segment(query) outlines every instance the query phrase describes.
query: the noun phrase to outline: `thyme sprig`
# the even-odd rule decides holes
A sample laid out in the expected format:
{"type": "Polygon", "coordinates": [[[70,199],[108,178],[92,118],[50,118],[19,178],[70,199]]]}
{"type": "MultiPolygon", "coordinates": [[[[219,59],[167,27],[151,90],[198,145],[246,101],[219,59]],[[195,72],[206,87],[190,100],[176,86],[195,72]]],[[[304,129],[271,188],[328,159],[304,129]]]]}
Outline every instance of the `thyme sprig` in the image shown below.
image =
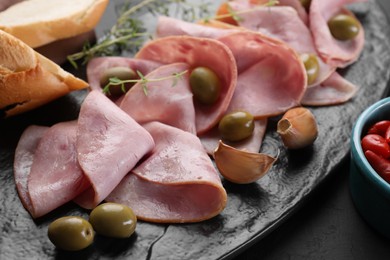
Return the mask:
{"type": "Polygon", "coordinates": [[[108,56],[115,55],[115,53],[121,53],[120,49],[123,49],[123,46],[127,46],[129,49],[129,46],[139,46],[144,41],[138,38],[150,35],[147,33],[134,33],[136,32],[130,34],[122,36],[115,38],[109,37],[105,38],[95,45],[93,46],[88,42],[84,45],[82,51],[68,56],[68,60],[75,68],[79,68],[76,61],[83,59],[85,60],[81,63],[84,65],[91,59],[98,56],[108,56]],[[132,41],[128,41],[131,39],[136,39],[132,41]]]}
{"type": "Polygon", "coordinates": [[[77,69],[77,61],[82,60],[82,64],[85,65],[91,58],[99,56],[111,56],[118,55],[124,51],[133,51],[140,47],[147,38],[151,38],[152,34],[148,32],[143,22],[139,18],[141,11],[147,11],[154,15],[169,15],[172,7],[174,7],[174,12],[176,16],[180,14],[182,19],[188,21],[193,21],[210,13],[208,9],[209,3],[203,3],[193,4],[186,1],[188,0],[165,0],[161,1],[155,0],[144,0],[134,5],[129,2],[123,5],[123,6],[119,12],[116,23],[93,45],[86,43],[81,51],[68,56],[68,61],[77,69]]]}
{"type": "Polygon", "coordinates": [[[139,71],[137,69],[136,73],[138,74],[139,78],[140,79],[122,80],[116,77],[113,77],[109,79],[109,83],[103,88],[103,93],[108,94],[110,94],[110,87],[112,86],[116,86],[120,85],[121,86],[121,90],[125,93],[126,92],[125,85],[125,84],[130,83],[134,83],[134,84],[138,83],[141,84],[143,91],[146,96],[148,95],[148,91],[147,84],[152,82],[156,82],[173,79],[172,80],[172,87],[176,86],[179,80],[187,73],[188,73],[188,70],[183,71],[174,73],[168,76],[157,78],[148,78],[139,71]]]}

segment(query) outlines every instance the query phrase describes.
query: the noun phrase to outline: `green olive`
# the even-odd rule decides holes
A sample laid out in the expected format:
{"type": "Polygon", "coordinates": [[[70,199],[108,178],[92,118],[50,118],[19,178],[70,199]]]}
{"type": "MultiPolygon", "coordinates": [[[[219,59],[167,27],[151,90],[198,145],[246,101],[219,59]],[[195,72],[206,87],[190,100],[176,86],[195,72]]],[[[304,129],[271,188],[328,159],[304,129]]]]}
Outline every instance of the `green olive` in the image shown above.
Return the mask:
{"type": "Polygon", "coordinates": [[[221,89],[221,85],[220,80],[214,71],[208,68],[204,67],[197,67],[191,72],[190,77],[190,83],[191,89],[195,99],[201,103],[210,105],[215,103],[218,99],[220,95],[221,89]]]}
{"type": "Polygon", "coordinates": [[[220,133],[223,139],[234,142],[235,141],[240,141],[252,135],[254,128],[254,117],[250,113],[243,111],[236,111],[225,115],[221,120],[218,127],[220,133]]]}
{"type": "Polygon", "coordinates": [[[343,41],[350,40],[354,38],[358,35],[360,28],[359,22],[353,17],[349,15],[341,14],[339,14],[334,16],[328,21],[328,25],[331,33],[335,39],[343,41]]]}
{"type": "Polygon", "coordinates": [[[92,210],[89,220],[93,227],[96,232],[101,235],[109,237],[120,238],[127,238],[131,236],[134,232],[137,224],[137,219],[133,211],[128,207],[124,205],[115,203],[103,203],[92,210]]]}
{"type": "Polygon", "coordinates": [[[51,223],[48,228],[48,236],[50,240],[57,248],[69,251],[76,251],[81,250],[87,247],[92,244],[94,237],[94,231],[90,223],[86,220],[80,217],[72,216],[66,216],[58,219],[51,223]]]}
{"type": "Polygon", "coordinates": [[[302,54],[301,57],[301,59],[304,64],[306,71],[307,77],[307,81],[308,85],[310,85],[314,83],[318,76],[319,75],[320,67],[317,56],[313,54],[302,54]]]}
{"type": "Polygon", "coordinates": [[[309,11],[311,2],[311,0],[300,0],[300,2],[302,5],[306,10],[307,11],[309,11]]]}
{"type": "MultiPolygon", "coordinates": [[[[100,84],[103,89],[106,86],[110,83],[110,78],[117,78],[120,80],[133,80],[138,78],[137,73],[133,70],[131,68],[125,67],[111,67],[104,71],[100,78],[100,84]]],[[[118,96],[122,95],[130,89],[134,84],[133,82],[129,83],[125,83],[122,88],[122,85],[111,85],[109,88],[109,93],[113,96],[118,96]]]]}

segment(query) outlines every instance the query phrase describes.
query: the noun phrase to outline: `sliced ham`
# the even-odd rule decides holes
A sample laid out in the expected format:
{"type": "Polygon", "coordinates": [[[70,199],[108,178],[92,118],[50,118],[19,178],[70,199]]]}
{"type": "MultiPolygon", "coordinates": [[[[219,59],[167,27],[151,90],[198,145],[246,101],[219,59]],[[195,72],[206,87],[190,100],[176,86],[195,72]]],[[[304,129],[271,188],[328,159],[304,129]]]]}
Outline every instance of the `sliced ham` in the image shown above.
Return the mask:
{"type": "MultiPolygon", "coordinates": [[[[298,14],[301,20],[306,24],[308,24],[308,16],[307,12],[299,0],[278,0],[276,4],[276,6],[289,6],[294,8],[298,14]]],[[[256,5],[261,5],[263,6],[270,2],[268,1],[270,0],[234,0],[229,2],[238,2],[242,4],[247,4],[247,10],[252,9],[256,7],[256,5]]]]}
{"type": "MultiPolygon", "coordinates": [[[[295,10],[290,7],[277,6],[273,7],[259,7],[249,12],[244,12],[238,15],[243,19],[238,20],[239,25],[248,29],[260,32],[272,37],[283,41],[296,50],[300,54],[317,54],[320,67],[320,73],[315,82],[310,85],[302,101],[302,105],[314,105],[319,106],[339,104],[347,101],[355,95],[357,87],[350,83],[335,72],[336,67],[326,64],[321,58],[321,54],[317,52],[315,44],[310,30],[301,20],[298,16],[295,10]]],[[[233,10],[237,12],[245,10],[246,6],[239,2],[229,2],[233,10]]],[[[237,82],[241,83],[241,74],[237,82]]],[[[237,89],[241,89],[238,85],[237,89]]]]}
{"type": "Polygon", "coordinates": [[[45,214],[72,200],[87,188],[89,185],[77,161],[76,143],[77,121],[57,123],[49,129],[40,142],[38,146],[35,154],[28,185],[29,194],[37,217],[45,214]]]}
{"type": "Polygon", "coordinates": [[[250,113],[257,119],[281,114],[290,108],[299,105],[307,86],[307,81],[305,69],[301,60],[296,52],[283,42],[265,36],[256,32],[245,31],[241,32],[237,32],[217,39],[229,47],[235,57],[239,74],[236,89],[227,111],[244,110],[250,113]]]}
{"type": "Polygon", "coordinates": [[[145,83],[140,82],[132,87],[125,96],[119,107],[127,113],[140,124],[144,124],[153,121],[158,121],[176,127],[194,134],[196,134],[195,117],[195,110],[193,100],[193,96],[189,84],[189,65],[181,62],[162,66],[144,77],[152,82],[145,83]],[[173,75],[185,72],[188,72],[177,78],[169,78],[173,75]],[[168,79],[160,80],[159,79],[168,77],[168,79]]]}
{"type": "Polygon", "coordinates": [[[157,21],[156,36],[160,38],[170,36],[175,36],[173,35],[179,36],[186,35],[207,38],[215,39],[231,33],[233,29],[225,29],[217,28],[209,26],[205,26],[201,24],[192,23],[181,20],[176,18],[164,16],[160,16],[157,21]]]}
{"type": "Polygon", "coordinates": [[[357,86],[345,79],[339,74],[335,72],[325,81],[322,84],[307,90],[303,99],[302,100],[302,105],[315,106],[334,105],[343,103],[348,101],[356,95],[358,88],[357,86]]]}
{"type": "Polygon", "coordinates": [[[284,6],[289,6],[295,9],[298,14],[298,15],[303,22],[307,25],[309,24],[309,19],[307,11],[305,9],[301,3],[301,1],[299,0],[279,0],[279,5],[284,6]]]}
{"type": "Polygon", "coordinates": [[[245,29],[235,26],[231,25],[215,20],[200,21],[199,23],[195,23],[184,21],[173,17],[159,16],[155,36],[161,38],[171,36],[184,36],[182,35],[204,38],[214,39],[231,34],[231,33],[240,31],[245,29]]]}
{"type": "Polygon", "coordinates": [[[90,183],[92,186],[75,200],[79,205],[85,208],[92,208],[98,205],[117,185],[122,179],[142,158],[145,155],[152,150],[154,146],[154,142],[150,134],[133,119],[127,114],[108,99],[105,95],[98,91],[92,91],[88,95],[81,106],[78,122],[77,137],[77,151],[79,163],[90,183]]]}
{"type": "Polygon", "coordinates": [[[219,176],[211,160],[203,148],[199,140],[196,136],[182,130],[156,122],[152,122],[144,126],[152,135],[157,143],[152,155],[125,177],[115,190],[108,196],[107,201],[122,203],[131,207],[139,219],[153,222],[170,223],[196,222],[212,218],[221,212],[226,205],[227,195],[219,176]]]}
{"type": "MultiPolygon", "coordinates": [[[[236,61],[238,73],[237,85],[234,94],[227,111],[242,110],[249,112],[257,118],[263,118],[280,114],[292,107],[299,105],[307,86],[306,72],[302,62],[296,51],[281,41],[264,35],[260,33],[247,30],[234,31],[217,39],[228,47],[233,54],[236,61]]],[[[196,26],[207,26],[187,23],[185,27],[196,26]]],[[[203,37],[202,35],[195,33],[194,37],[203,37]]],[[[202,32],[198,28],[195,32],[202,32]]],[[[198,133],[201,135],[207,131],[198,133]]],[[[171,23],[173,28],[176,25],[171,23]]],[[[160,39],[161,40],[169,38],[169,37],[160,39]]],[[[191,29],[186,31],[190,33],[191,29]]]]}
{"type": "MultiPolygon", "coordinates": [[[[267,124],[267,119],[255,120],[255,127],[252,135],[248,138],[244,140],[237,142],[233,142],[223,141],[228,145],[237,149],[255,153],[259,153],[263,139],[265,135],[267,124]]],[[[215,150],[218,146],[221,139],[217,126],[210,131],[199,137],[204,147],[208,154],[212,156],[215,150]]]]}
{"type": "Polygon", "coordinates": [[[309,14],[310,24],[310,28],[312,32],[317,50],[326,63],[330,64],[332,66],[341,67],[345,67],[358,59],[364,47],[364,29],[362,25],[358,35],[354,39],[346,41],[341,41],[337,40],[332,36],[327,23],[330,18],[337,14],[342,13],[354,16],[352,12],[343,7],[346,5],[354,3],[365,2],[367,0],[330,0],[326,1],[320,0],[312,0],[309,14]]]}
{"type": "MultiPolygon", "coordinates": [[[[295,9],[289,6],[275,6],[273,7],[258,7],[250,11],[239,14],[237,15],[241,18],[238,22],[239,26],[243,27],[250,30],[259,32],[268,36],[282,41],[291,47],[300,54],[314,54],[318,57],[318,61],[320,66],[319,74],[316,80],[311,83],[309,87],[318,85],[331,75],[335,71],[336,67],[326,64],[317,52],[311,32],[309,28],[301,19],[295,9]]],[[[245,10],[245,5],[233,1],[228,3],[234,11],[239,12],[245,10]]]]}
{"type": "MultiPolygon", "coordinates": [[[[76,136],[77,124],[75,120],[71,122],[64,122],[56,124],[44,131],[44,135],[32,133],[33,139],[29,148],[30,154],[33,154],[31,167],[27,179],[27,192],[31,205],[26,207],[34,218],[40,217],[70,201],[86,189],[90,184],[85,180],[84,175],[77,161],[76,144],[76,136]]],[[[29,153],[24,153],[24,160],[17,155],[16,161],[19,166],[15,167],[15,175],[20,177],[17,169],[26,158],[32,158],[29,156],[25,157],[29,153]]],[[[24,167],[25,175],[28,173],[28,167],[24,167]]],[[[29,204],[28,200],[25,200],[23,204],[29,204]]]]}
{"type": "Polygon", "coordinates": [[[191,70],[200,66],[207,67],[215,72],[221,81],[221,93],[219,98],[215,104],[209,105],[204,105],[195,101],[196,121],[196,130],[199,135],[209,130],[216,125],[225,112],[230,101],[236,86],[237,76],[237,69],[234,57],[229,49],[223,44],[218,41],[212,39],[191,37],[192,36],[170,36],[152,41],[148,43],[137,53],[136,58],[145,59],[168,64],[180,62],[188,64],[191,70]]]}
{"type": "Polygon", "coordinates": [[[24,207],[29,211],[32,216],[36,215],[32,206],[31,200],[28,191],[28,181],[31,171],[31,167],[33,163],[33,158],[39,142],[49,127],[32,125],[25,129],[25,130],[21,136],[16,148],[15,152],[14,163],[14,177],[17,190],[20,199],[24,207]]]}

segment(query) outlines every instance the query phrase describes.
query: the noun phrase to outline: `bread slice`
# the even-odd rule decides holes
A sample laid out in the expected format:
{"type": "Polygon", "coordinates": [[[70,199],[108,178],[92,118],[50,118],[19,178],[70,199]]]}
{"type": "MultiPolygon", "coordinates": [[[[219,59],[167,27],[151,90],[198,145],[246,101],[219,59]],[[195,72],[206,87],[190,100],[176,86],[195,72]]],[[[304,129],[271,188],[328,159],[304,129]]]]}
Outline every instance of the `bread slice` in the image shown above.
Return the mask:
{"type": "Polygon", "coordinates": [[[54,41],[75,36],[89,31],[95,28],[95,27],[100,20],[110,0],[26,0],[11,6],[7,9],[0,13],[0,29],[11,34],[20,39],[33,48],[48,44],[54,41]]]}
{"type": "Polygon", "coordinates": [[[84,81],[75,77],[50,60],[35,51],[25,43],[9,34],[0,30],[0,109],[5,117],[16,115],[26,111],[31,110],[65,95],[71,91],[85,88],[89,85],[84,81]]]}

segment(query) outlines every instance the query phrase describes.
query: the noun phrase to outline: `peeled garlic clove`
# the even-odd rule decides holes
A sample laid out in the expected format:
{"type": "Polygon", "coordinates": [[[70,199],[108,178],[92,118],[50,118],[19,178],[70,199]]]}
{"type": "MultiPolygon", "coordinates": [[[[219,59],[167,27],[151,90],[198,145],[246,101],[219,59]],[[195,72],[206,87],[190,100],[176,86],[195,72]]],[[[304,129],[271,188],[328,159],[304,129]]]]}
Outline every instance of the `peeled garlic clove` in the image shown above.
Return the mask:
{"type": "Polygon", "coordinates": [[[218,146],[214,153],[214,157],[216,165],[219,171],[223,177],[231,182],[239,184],[245,184],[255,182],[266,174],[277,159],[268,155],[260,153],[253,153],[241,150],[239,150],[227,145],[220,141],[218,146]]]}
{"type": "Polygon", "coordinates": [[[281,120],[278,121],[277,127],[277,131],[281,138],[283,142],[284,146],[290,149],[299,149],[307,146],[312,144],[316,139],[318,135],[318,129],[316,120],[314,116],[309,109],[301,107],[297,107],[289,110],[285,113],[281,120]]]}

